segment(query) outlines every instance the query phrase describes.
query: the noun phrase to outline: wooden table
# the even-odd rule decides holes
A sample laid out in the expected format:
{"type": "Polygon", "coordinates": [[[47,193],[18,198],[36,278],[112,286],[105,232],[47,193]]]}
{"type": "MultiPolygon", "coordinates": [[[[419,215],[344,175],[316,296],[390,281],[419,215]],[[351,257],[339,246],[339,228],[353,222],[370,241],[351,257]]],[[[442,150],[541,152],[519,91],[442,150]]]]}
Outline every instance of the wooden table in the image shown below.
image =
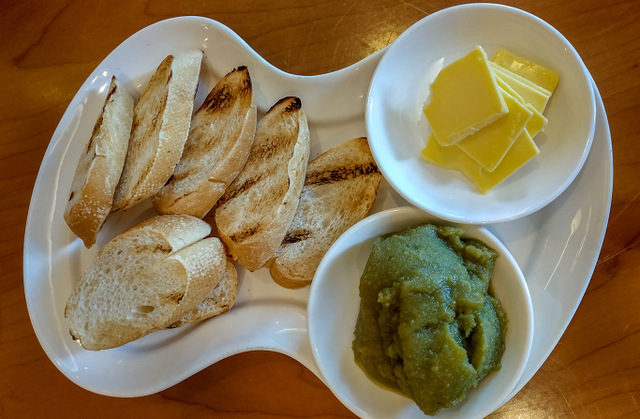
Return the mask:
{"type": "MultiPolygon", "coordinates": [[[[179,1],[41,2],[28,0],[3,3],[0,21],[0,197],[0,217],[2,221],[0,307],[0,418],[87,415],[101,417],[217,415],[235,417],[331,417],[352,415],[312,373],[282,354],[255,352],[233,356],[158,394],[134,399],[119,399],[93,394],[73,384],[59,372],[40,347],[30,323],[24,297],[21,264],[24,229],[33,185],[48,143],[66,107],[88,75],[111,50],[136,31],[159,20],[182,15],[198,15],[216,19],[234,30],[268,61],[288,72],[306,75],[323,73],[345,67],[388,45],[410,25],[432,12],[459,3],[451,1],[406,1],[382,0],[363,2],[323,1],[265,1],[225,2],[179,1]]],[[[523,0],[505,2],[538,15],[562,32],[579,51],[599,87],[608,114],[614,150],[614,194],[606,238],[590,286],[569,327],[550,357],[525,388],[497,412],[494,417],[636,417],[640,415],[640,280],[640,209],[638,173],[640,166],[640,1],[590,0],[579,1],[523,0]]]]}

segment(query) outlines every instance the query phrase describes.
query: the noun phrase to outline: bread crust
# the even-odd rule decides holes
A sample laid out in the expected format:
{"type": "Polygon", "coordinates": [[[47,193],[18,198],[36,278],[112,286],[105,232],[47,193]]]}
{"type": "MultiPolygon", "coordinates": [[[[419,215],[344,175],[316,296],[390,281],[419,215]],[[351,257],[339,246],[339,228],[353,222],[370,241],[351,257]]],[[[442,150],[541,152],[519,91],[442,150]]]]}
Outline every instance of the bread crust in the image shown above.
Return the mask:
{"type": "Polygon", "coordinates": [[[227,247],[232,257],[251,272],[260,268],[272,257],[279,246],[295,214],[304,181],[309,154],[310,144],[308,124],[300,99],[296,97],[286,97],[277,102],[258,123],[254,142],[248,159],[244,167],[220,199],[215,210],[215,221],[220,237],[227,247]]]}
{"type": "Polygon", "coordinates": [[[153,205],[159,214],[183,213],[202,218],[208,213],[244,166],[248,158],[255,134],[257,119],[256,105],[248,69],[244,67],[240,67],[230,72],[216,84],[192,119],[189,135],[181,158],[169,180],[153,198],[153,205]]]}
{"type": "Polygon", "coordinates": [[[111,80],[109,90],[102,111],[95,125],[91,136],[79,160],[72,184],[69,198],[64,213],[64,219],[72,231],[83,241],[85,246],[89,248],[95,244],[96,238],[112,207],[114,192],[122,172],[133,118],[134,99],[114,75],[111,80]]]}
{"type": "Polygon", "coordinates": [[[270,273],[275,282],[286,288],[299,288],[309,285],[322,258],[333,242],[350,227],[367,215],[376,198],[378,189],[382,176],[371,154],[366,138],[362,137],[347,141],[326,151],[309,163],[299,205],[294,218],[279,249],[269,263],[270,273]]]}
{"type": "Polygon", "coordinates": [[[135,107],[130,141],[123,171],[114,196],[113,211],[126,210],[158,192],[170,177],[182,154],[183,148],[188,135],[203,54],[201,50],[195,50],[167,56],[156,70],[142,96],[135,107]]]}

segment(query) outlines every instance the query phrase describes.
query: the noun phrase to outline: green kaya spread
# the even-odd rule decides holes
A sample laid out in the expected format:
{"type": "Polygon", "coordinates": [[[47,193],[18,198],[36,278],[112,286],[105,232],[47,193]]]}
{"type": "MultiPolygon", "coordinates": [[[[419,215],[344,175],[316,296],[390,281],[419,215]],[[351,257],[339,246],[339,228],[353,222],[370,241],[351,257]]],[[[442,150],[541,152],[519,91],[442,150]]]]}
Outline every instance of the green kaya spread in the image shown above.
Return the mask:
{"type": "Polygon", "coordinates": [[[491,372],[499,369],[504,346],[507,319],[499,301],[489,293],[489,284],[497,253],[480,241],[460,238],[464,231],[459,228],[425,225],[377,238],[364,270],[360,283],[361,303],[352,347],[356,362],[373,381],[411,397],[425,414],[434,415],[443,408],[453,406],[464,398],[467,391],[473,388],[491,372]]]}

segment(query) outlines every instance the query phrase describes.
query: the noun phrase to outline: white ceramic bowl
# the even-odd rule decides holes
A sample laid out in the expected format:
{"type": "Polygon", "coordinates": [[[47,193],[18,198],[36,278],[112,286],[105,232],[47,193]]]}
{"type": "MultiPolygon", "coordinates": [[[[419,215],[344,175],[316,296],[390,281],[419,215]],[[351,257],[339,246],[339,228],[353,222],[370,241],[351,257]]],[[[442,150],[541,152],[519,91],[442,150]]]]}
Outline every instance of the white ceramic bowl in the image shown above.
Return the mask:
{"type": "MultiPolygon", "coordinates": [[[[443,222],[413,207],[400,207],[375,214],[358,223],[342,235],[327,252],[318,268],[312,284],[308,306],[308,327],[312,350],[320,372],[329,388],[352,412],[362,417],[380,418],[384,417],[405,418],[423,415],[416,404],[410,399],[382,388],[368,379],[363,371],[355,364],[351,345],[360,302],[359,293],[359,281],[376,237],[385,234],[426,223],[441,223],[443,222]]],[[[491,283],[497,298],[501,300],[509,321],[505,342],[506,347],[502,360],[502,368],[485,378],[478,387],[467,394],[467,398],[455,407],[441,410],[437,417],[484,417],[508,400],[522,374],[530,352],[533,335],[533,314],[530,295],[520,268],[505,246],[482,226],[464,226],[465,236],[480,239],[499,253],[491,283]]]]}
{"type": "Polygon", "coordinates": [[[385,178],[403,197],[416,206],[436,216],[455,222],[479,224],[504,222],[528,215],[546,205],[563,192],[581,170],[590,149],[595,129],[595,100],[590,75],[575,49],[560,33],[544,21],[522,10],[496,4],[468,4],[442,10],[426,17],[412,26],[391,45],[382,58],[371,81],[366,112],[366,124],[372,152],[385,178]],[[482,45],[490,59],[500,47],[552,69],[560,76],[560,82],[545,111],[549,124],[534,139],[541,151],[537,157],[485,195],[481,194],[473,183],[456,171],[444,169],[421,159],[420,154],[426,142],[430,129],[422,110],[428,99],[430,85],[440,69],[471,51],[477,45],[482,45]]]}

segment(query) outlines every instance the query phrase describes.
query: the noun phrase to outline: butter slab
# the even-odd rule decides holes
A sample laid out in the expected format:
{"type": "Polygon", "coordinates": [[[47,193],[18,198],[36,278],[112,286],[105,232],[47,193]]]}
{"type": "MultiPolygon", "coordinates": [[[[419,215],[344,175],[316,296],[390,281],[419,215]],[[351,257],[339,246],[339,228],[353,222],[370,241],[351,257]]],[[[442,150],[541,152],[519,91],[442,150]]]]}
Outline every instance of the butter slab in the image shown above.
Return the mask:
{"type": "Polygon", "coordinates": [[[425,115],[437,140],[443,145],[452,145],[490,124],[508,112],[507,106],[499,90],[494,74],[490,69],[486,54],[481,47],[477,46],[470,53],[445,67],[439,73],[431,86],[431,97],[429,102],[424,108],[425,115]]]}
{"type": "Polygon", "coordinates": [[[554,92],[559,82],[559,76],[551,70],[541,65],[514,54],[502,48],[496,52],[492,61],[500,66],[509,70],[545,89],[552,93],[554,92]]]}
{"type": "Polygon", "coordinates": [[[458,147],[445,147],[439,144],[433,135],[428,136],[427,144],[420,154],[423,159],[445,168],[459,171],[470,180],[475,183],[481,193],[486,194],[540,153],[540,151],[525,129],[515,141],[496,169],[492,172],[487,171],[458,147]]]}
{"type": "Polygon", "coordinates": [[[494,170],[500,163],[516,139],[523,131],[534,114],[528,107],[512,96],[505,91],[501,89],[501,92],[509,110],[508,113],[494,122],[459,142],[455,145],[467,154],[485,169],[490,172],[494,170]]]}
{"type": "Polygon", "coordinates": [[[496,78],[510,86],[514,90],[515,90],[525,103],[529,103],[535,107],[540,113],[543,113],[546,106],[551,95],[551,92],[516,74],[494,63],[490,63],[491,68],[494,73],[496,78]]]}

